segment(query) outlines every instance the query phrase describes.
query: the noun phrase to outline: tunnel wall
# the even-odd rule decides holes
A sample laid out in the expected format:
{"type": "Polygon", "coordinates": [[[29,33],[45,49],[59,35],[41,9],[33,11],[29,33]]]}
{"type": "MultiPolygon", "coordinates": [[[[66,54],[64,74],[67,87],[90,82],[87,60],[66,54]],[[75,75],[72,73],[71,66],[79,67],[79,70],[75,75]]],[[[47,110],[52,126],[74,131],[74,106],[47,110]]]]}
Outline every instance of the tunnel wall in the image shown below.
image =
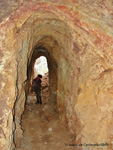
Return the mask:
{"type": "MultiPolygon", "coordinates": [[[[71,135],[75,138],[76,143],[80,144],[89,143],[93,144],[98,143],[109,143],[109,146],[103,146],[98,148],[105,150],[111,150],[111,145],[113,138],[112,129],[113,131],[113,121],[112,117],[113,107],[113,92],[112,94],[113,86],[113,57],[112,52],[113,48],[112,11],[112,1],[96,1],[67,1],[43,1],[43,3],[34,1],[29,1],[21,2],[16,8],[16,10],[11,11],[10,15],[3,15],[4,17],[0,25],[0,40],[1,38],[0,47],[0,101],[0,149],[8,150],[12,150],[15,145],[17,146],[22,135],[21,124],[21,116],[24,110],[25,98],[25,85],[27,77],[27,65],[30,61],[33,53],[33,48],[40,44],[47,48],[52,57],[58,65],[57,75],[58,79],[57,86],[57,104],[61,120],[69,127],[71,135]]],[[[87,148],[96,150],[98,147],[91,147],[81,146],[80,150],[86,150],[87,148]]]]}

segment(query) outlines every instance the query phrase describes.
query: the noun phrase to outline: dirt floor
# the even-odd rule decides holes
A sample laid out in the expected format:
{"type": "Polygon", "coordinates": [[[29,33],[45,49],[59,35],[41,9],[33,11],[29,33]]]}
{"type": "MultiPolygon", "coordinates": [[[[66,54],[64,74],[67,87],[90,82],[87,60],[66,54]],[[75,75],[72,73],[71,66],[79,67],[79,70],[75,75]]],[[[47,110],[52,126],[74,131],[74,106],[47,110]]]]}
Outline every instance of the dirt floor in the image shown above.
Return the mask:
{"type": "Polygon", "coordinates": [[[59,119],[59,117],[52,105],[51,106],[48,102],[49,91],[47,83],[45,81],[45,84],[43,84],[42,97],[42,101],[43,105],[35,104],[36,100],[35,94],[33,93],[28,96],[28,98],[25,111],[22,117],[22,121],[21,123],[23,131],[23,138],[21,142],[21,144],[19,148],[16,148],[16,150],[74,150],[76,149],[72,146],[70,146],[68,145],[72,143],[71,137],[69,133],[68,129],[65,128],[59,119]]]}

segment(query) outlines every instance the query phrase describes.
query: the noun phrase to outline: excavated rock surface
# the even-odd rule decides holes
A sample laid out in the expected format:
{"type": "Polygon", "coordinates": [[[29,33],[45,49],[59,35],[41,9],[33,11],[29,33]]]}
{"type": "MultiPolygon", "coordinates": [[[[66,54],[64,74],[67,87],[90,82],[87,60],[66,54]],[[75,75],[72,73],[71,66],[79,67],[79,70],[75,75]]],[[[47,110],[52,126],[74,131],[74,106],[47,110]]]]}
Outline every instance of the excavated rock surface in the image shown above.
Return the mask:
{"type": "Polygon", "coordinates": [[[89,143],[93,144],[108,143],[110,146],[92,147],[81,147],[82,150],[109,150],[113,149],[113,69],[113,0],[24,0],[5,0],[0,2],[1,6],[0,11],[2,17],[0,25],[0,150],[12,150],[14,146],[14,142],[17,143],[22,136],[22,132],[20,124],[21,116],[23,114],[27,90],[31,78],[28,72],[28,67],[30,66],[32,55],[35,51],[39,52],[39,48],[43,48],[45,52],[43,56],[46,56],[50,72],[50,93],[51,103],[56,103],[60,115],[59,116],[62,122],[67,125],[72,136],[75,137],[75,143],[80,144],[89,143]]]}
{"type": "MultiPolygon", "coordinates": [[[[21,123],[23,131],[23,137],[21,143],[22,144],[15,149],[18,150],[54,150],[66,150],[66,149],[70,150],[74,150],[75,148],[72,146],[66,146],[67,143],[68,145],[72,143],[70,135],[68,129],[66,129],[60,121],[58,117],[58,114],[52,110],[52,106],[50,106],[47,104],[43,104],[42,106],[38,105],[35,104],[36,99],[37,98],[33,97],[32,102],[27,105],[26,108],[26,109],[22,118],[22,123],[21,123]]],[[[18,143],[17,144],[18,146],[18,143]]]]}
{"type": "Polygon", "coordinates": [[[49,104],[48,100],[49,96],[49,91],[48,86],[47,77],[43,77],[42,88],[42,101],[43,105],[35,104],[36,100],[35,94],[31,94],[28,96],[26,108],[24,114],[23,114],[21,123],[23,131],[23,137],[21,140],[21,144],[16,143],[17,147],[16,150],[73,150],[75,149],[74,146],[69,146],[69,144],[72,144],[72,140],[70,135],[68,129],[64,127],[59,118],[59,116],[57,112],[55,110],[54,106],[49,104]]]}

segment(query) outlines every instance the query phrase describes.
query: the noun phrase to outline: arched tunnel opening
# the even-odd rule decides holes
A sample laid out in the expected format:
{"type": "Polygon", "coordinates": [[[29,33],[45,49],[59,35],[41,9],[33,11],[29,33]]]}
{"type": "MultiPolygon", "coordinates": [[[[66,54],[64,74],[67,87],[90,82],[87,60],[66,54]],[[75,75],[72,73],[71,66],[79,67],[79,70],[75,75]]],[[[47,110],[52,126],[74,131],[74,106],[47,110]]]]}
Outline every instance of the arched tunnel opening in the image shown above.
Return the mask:
{"type": "MultiPolygon", "coordinates": [[[[49,73],[48,64],[47,60],[45,56],[39,56],[34,62],[33,60],[32,67],[31,69],[30,67],[30,72],[31,70],[30,75],[31,75],[30,80],[28,87],[29,88],[28,92],[29,91],[27,96],[27,100],[26,101],[28,100],[29,95],[31,95],[35,96],[35,102],[37,102],[37,99],[36,94],[38,93],[35,93],[35,88],[37,92],[38,90],[37,86],[36,88],[34,87],[38,84],[33,83],[34,80],[36,80],[38,75],[40,76],[40,75],[42,76],[41,81],[41,86],[39,88],[41,89],[40,92],[41,97],[44,97],[42,98],[41,99],[42,104],[46,103],[48,101],[49,97],[49,73]],[[41,92],[44,91],[46,92],[41,92]]],[[[29,74],[28,75],[29,77],[29,74]]]]}
{"type": "MultiPolygon", "coordinates": [[[[34,67],[36,60],[37,59],[41,57],[42,56],[46,58],[47,59],[47,63],[49,72],[48,73],[49,83],[48,82],[49,86],[49,101],[53,103],[56,103],[57,99],[57,79],[58,81],[57,76],[57,69],[58,67],[56,62],[55,61],[54,59],[53,61],[47,49],[42,46],[38,46],[40,47],[35,48],[33,52],[30,64],[28,66],[28,71],[27,76],[28,78],[26,88],[27,89],[26,93],[30,92],[30,88],[32,83],[31,82],[33,78],[35,72],[34,71],[34,67]]],[[[42,75],[43,77],[43,72],[42,75]]]]}
{"type": "Polygon", "coordinates": [[[23,134],[23,137],[22,137],[19,142],[18,133],[17,134],[17,138],[13,140],[15,140],[15,145],[16,149],[37,149],[39,148],[44,149],[47,147],[53,149],[55,144],[56,145],[56,149],[61,149],[65,146],[63,144],[66,140],[71,139],[68,129],[68,128],[62,126],[64,125],[60,123],[59,114],[57,106],[57,72],[58,66],[54,60],[53,61],[47,49],[42,46],[39,46],[34,49],[31,59],[31,61],[28,66],[27,71],[27,76],[28,80],[25,82],[27,83],[25,88],[26,90],[26,99],[24,111],[22,115],[20,123],[23,134]],[[36,78],[38,74],[42,75],[41,82],[42,80],[41,87],[41,95],[42,105],[36,103],[37,98],[36,97],[35,91],[34,91],[32,82],[34,78],[36,78]],[[48,67],[45,71],[44,64],[44,57],[46,60],[46,68],[48,65],[48,67]],[[41,62],[42,60],[42,65],[44,66],[41,66],[41,62]]]}
{"type": "MultiPolygon", "coordinates": [[[[41,81],[41,89],[40,87],[41,91],[40,93],[41,97],[41,100],[42,104],[46,103],[48,101],[49,97],[49,73],[48,64],[47,60],[45,56],[41,56],[35,60],[34,66],[32,70],[34,71],[32,71],[31,80],[31,87],[29,91],[32,91],[28,94],[30,95],[31,94],[36,96],[35,89],[36,83],[33,83],[34,80],[37,79],[37,76],[40,75],[42,76],[41,81]],[[42,92],[43,91],[45,92],[42,92]]],[[[36,88],[36,92],[38,90],[40,90],[36,88]]]]}
{"type": "MultiPolygon", "coordinates": [[[[45,38],[41,39],[33,49],[32,56],[28,59],[27,66],[27,78],[24,82],[24,90],[26,97],[26,99],[24,105],[24,110],[19,121],[20,123],[18,124],[16,111],[18,110],[19,100],[21,104],[21,100],[18,99],[16,104],[15,105],[15,122],[17,127],[17,125],[20,127],[15,129],[14,134],[15,134],[14,138],[15,148],[18,149],[23,149],[27,148],[32,149],[37,149],[40,147],[41,149],[45,149],[47,147],[53,149],[55,144],[56,145],[56,149],[60,149],[65,148],[65,141],[70,141],[70,144],[74,139],[75,141],[75,136],[71,134],[70,134],[68,126],[68,120],[67,118],[65,105],[66,105],[64,96],[65,96],[63,92],[65,87],[65,82],[67,82],[63,79],[68,77],[68,73],[67,74],[65,69],[64,71],[65,64],[68,72],[69,64],[65,58],[61,58],[60,59],[60,55],[56,57],[53,56],[56,50],[58,53],[59,46],[57,41],[51,37],[43,37],[45,38]],[[32,79],[36,76],[34,71],[34,67],[37,59],[42,57],[42,56],[46,58],[47,60],[48,67],[49,73],[49,87],[45,87],[48,85],[44,85],[43,78],[45,77],[42,77],[42,87],[41,91],[42,105],[36,104],[36,96],[35,94],[31,92],[32,83],[32,79]],[[58,64],[59,58],[61,61],[64,59],[64,62],[60,65],[58,64]],[[60,86],[61,90],[58,89],[58,86],[60,86]],[[51,51],[53,51],[53,55],[52,53],[51,51]],[[51,45],[49,44],[52,43],[51,45]],[[58,99],[59,96],[59,101],[58,99]]],[[[73,146],[72,148],[69,149],[73,149],[73,146]]]]}
{"type": "Polygon", "coordinates": [[[8,1],[4,0],[0,5],[3,18],[0,21],[0,150],[31,149],[51,150],[56,149],[96,150],[100,149],[105,150],[109,150],[113,149],[112,145],[113,141],[113,70],[113,52],[112,15],[112,2],[107,0],[101,1],[79,0],[50,0],[52,1],[45,0],[41,1],[33,0],[20,0],[13,2],[13,0],[8,1]],[[35,94],[31,92],[32,79],[34,78],[34,66],[36,59],[42,57],[46,57],[49,71],[49,88],[47,89],[42,85],[42,91],[43,105],[39,105],[35,104],[36,100],[35,94]],[[48,94],[48,101],[43,94],[44,90],[46,90],[48,94]],[[8,7],[9,2],[12,7],[8,7]],[[4,15],[6,9],[8,13],[4,15]]]}

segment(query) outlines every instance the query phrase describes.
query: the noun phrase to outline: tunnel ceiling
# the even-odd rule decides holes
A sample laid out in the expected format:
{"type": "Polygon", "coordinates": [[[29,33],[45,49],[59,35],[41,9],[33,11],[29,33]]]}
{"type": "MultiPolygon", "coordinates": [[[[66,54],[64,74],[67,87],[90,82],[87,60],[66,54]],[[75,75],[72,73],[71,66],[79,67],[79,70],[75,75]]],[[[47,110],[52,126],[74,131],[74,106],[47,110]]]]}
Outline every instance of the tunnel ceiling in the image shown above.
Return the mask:
{"type": "MultiPolygon", "coordinates": [[[[89,45],[93,46],[93,50],[94,49],[98,47],[98,53],[103,53],[104,51],[107,55],[107,58],[111,61],[110,48],[109,48],[112,44],[112,30],[111,25],[107,22],[112,22],[111,13],[112,8],[110,8],[110,2],[105,1],[105,3],[98,2],[99,5],[97,8],[97,3],[92,1],[92,5],[86,1],[81,4],[80,0],[79,2],[73,1],[73,3],[70,1],[61,1],[61,4],[59,5],[59,1],[49,2],[46,1],[42,3],[41,2],[29,1],[29,2],[19,6],[17,10],[13,12],[11,16],[8,16],[5,20],[1,22],[1,29],[3,32],[3,28],[8,28],[5,32],[6,36],[11,35],[7,39],[12,40],[13,36],[18,35],[20,31],[23,31],[23,28],[26,28],[25,31],[28,37],[27,41],[28,40],[32,40],[36,42],[42,37],[47,36],[53,36],[56,40],[61,42],[60,38],[60,36],[65,43],[69,43],[72,47],[71,42],[73,42],[74,49],[78,49],[83,51],[84,47],[86,47],[88,41],[92,44],[89,45]],[[104,13],[104,8],[102,10],[102,8],[98,10],[98,8],[99,7],[105,7],[105,6],[109,8],[109,12],[107,8],[106,9],[104,13]],[[93,14],[91,11],[92,7],[98,11],[93,14]],[[106,19],[108,14],[108,16],[109,20],[105,19],[102,18],[102,14],[104,14],[106,19]],[[11,34],[10,33],[11,29],[13,33],[11,34]],[[100,14],[97,16],[97,12],[100,14]],[[84,6],[84,9],[81,8],[84,6]],[[107,12],[106,16],[105,12],[107,12]],[[92,6],[95,5],[95,7],[92,6]],[[88,8],[86,7],[89,6],[88,8]],[[30,28],[29,30],[27,29],[30,28]],[[77,40],[77,45],[76,43],[77,40]]],[[[11,43],[13,47],[14,47],[15,43],[11,43]]],[[[8,43],[5,40],[4,41],[4,43],[8,43]]],[[[21,32],[21,36],[23,36],[24,32],[23,35],[21,32]]],[[[61,45],[63,46],[63,41],[61,45]]],[[[4,36],[2,37],[4,40],[4,36]]]]}
{"type": "Polygon", "coordinates": [[[51,96],[57,95],[57,103],[58,109],[61,115],[60,117],[63,122],[66,122],[72,135],[76,136],[76,143],[87,143],[109,142],[113,137],[111,133],[113,124],[112,118],[113,104],[112,100],[113,96],[112,92],[113,88],[113,33],[113,4],[112,0],[96,0],[37,0],[19,0],[14,3],[12,0],[9,8],[9,1],[0,2],[1,7],[0,12],[1,12],[0,27],[0,98],[0,132],[1,136],[0,141],[0,149],[8,150],[12,149],[14,140],[14,133],[16,137],[21,138],[22,134],[20,123],[21,116],[24,110],[25,98],[25,82],[27,79],[27,66],[30,64],[33,53],[35,49],[41,46],[48,50],[49,55],[58,67],[51,74],[53,78],[51,83],[57,79],[57,86],[51,96]]]}

